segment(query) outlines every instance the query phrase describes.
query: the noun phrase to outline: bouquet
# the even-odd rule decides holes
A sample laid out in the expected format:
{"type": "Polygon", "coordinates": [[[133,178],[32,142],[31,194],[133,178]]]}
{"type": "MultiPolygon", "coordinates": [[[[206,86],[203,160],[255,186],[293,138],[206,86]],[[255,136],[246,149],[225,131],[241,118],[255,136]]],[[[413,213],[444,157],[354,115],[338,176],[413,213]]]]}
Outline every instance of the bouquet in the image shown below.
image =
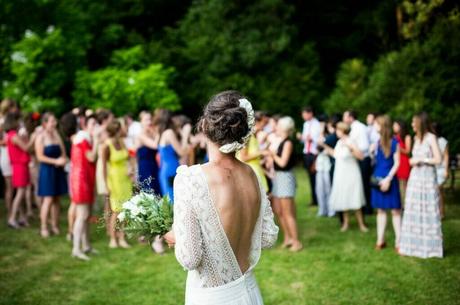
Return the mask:
{"type": "Polygon", "coordinates": [[[122,210],[117,217],[123,231],[130,237],[139,237],[143,236],[151,242],[158,235],[163,235],[171,230],[173,222],[173,206],[167,197],[162,197],[154,194],[143,192],[141,192],[133,197],[122,205],[122,210]]]}

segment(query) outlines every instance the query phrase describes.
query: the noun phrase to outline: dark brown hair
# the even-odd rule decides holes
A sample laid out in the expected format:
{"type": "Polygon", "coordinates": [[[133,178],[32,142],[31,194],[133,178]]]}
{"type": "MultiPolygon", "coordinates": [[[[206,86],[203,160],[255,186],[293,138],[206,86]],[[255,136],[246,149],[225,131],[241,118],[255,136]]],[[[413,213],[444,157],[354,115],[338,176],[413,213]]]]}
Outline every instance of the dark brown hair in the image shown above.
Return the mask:
{"type": "Polygon", "coordinates": [[[10,131],[11,130],[17,130],[19,127],[19,115],[16,113],[7,113],[4,120],[3,127],[6,132],[10,131]]]}
{"type": "Polygon", "coordinates": [[[416,136],[419,137],[420,141],[423,141],[424,137],[427,133],[432,131],[431,128],[431,124],[427,113],[426,112],[422,112],[415,115],[414,116],[415,121],[418,126],[418,131],[416,132],[416,136]]]}
{"type": "Polygon", "coordinates": [[[174,131],[174,127],[172,119],[172,113],[170,110],[164,109],[157,109],[155,112],[153,120],[153,125],[158,127],[158,131],[160,135],[166,130],[169,129],[173,129],[174,131]]]}
{"type": "Polygon", "coordinates": [[[200,120],[197,127],[199,132],[203,132],[211,141],[219,145],[223,145],[237,141],[241,143],[243,137],[246,136],[249,130],[247,119],[248,119],[246,110],[240,106],[239,100],[245,98],[242,94],[236,91],[224,91],[212,97],[210,101],[204,109],[203,115],[200,120]]]}
{"type": "Polygon", "coordinates": [[[112,138],[116,136],[119,132],[121,129],[121,123],[117,120],[111,120],[109,124],[107,125],[106,130],[110,138],[112,138]]]}

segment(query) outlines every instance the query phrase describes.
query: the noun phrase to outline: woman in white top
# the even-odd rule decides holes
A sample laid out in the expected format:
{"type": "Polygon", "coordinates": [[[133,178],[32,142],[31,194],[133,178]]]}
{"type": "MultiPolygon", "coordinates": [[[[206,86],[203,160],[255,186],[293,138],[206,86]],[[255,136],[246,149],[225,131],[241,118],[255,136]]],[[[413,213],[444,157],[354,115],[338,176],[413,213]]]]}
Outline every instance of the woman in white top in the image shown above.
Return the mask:
{"type": "Polygon", "coordinates": [[[274,222],[270,204],[260,182],[250,166],[236,159],[235,152],[243,147],[251,134],[254,120],[251,105],[239,92],[227,91],[214,96],[204,110],[204,114],[199,124],[199,129],[207,136],[208,142],[209,162],[205,164],[179,168],[174,184],[174,210],[175,218],[173,228],[165,237],[170,246],[175,244],[176,257],[180,264],[189,271],[186,286],[185,305],[228,305],[233,304],[250,305],[264,304],[252,271],[258,262],[262,248],[271,247],[277,239],[278,229],[274,222]]]}
{"type": "Polygon", "coordinates": [[[350,132],[350,128],[348,124],[342,122],[338,123],[336,132],[339,139],[334,149],[324,146],[327,150],[335,159],[335,167],[332,188],[329,200],[331,208],[335,211],[343,211],[343,221],[341,231],[347,231],[349,226],[349,220],[348,211],[355,211],[357,220],[361,231],[366,233],[368,230],[364,223],[361,208],[366,204],[363,186],[358,161],[364,157],[361,151],[353,140],[348,136],[350,132]]]}

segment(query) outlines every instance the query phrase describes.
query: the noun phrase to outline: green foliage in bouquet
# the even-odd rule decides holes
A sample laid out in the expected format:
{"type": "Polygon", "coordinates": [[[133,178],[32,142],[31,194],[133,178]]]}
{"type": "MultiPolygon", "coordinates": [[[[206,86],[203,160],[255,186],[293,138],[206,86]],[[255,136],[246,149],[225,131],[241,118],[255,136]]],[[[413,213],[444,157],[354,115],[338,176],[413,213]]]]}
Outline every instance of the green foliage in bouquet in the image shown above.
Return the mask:
{"type": "Polygon", "coordinates": [[[156,235],[163,235],[171,230],[173,222],[173,206],[167,196],[163,197],[149,193],[141,192],[122,205],[122,210],[118,216],[118,221],[121,229],[130,237],[139,237],[143,236],[150,241],[152,241],[156,235]]]}

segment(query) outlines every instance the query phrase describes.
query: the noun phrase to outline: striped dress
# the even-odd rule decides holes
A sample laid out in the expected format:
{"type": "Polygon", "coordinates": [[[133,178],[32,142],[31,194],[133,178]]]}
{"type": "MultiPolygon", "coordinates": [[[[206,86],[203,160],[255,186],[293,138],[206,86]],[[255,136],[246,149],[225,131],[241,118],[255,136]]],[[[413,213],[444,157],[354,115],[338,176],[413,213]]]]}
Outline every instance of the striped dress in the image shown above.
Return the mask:
{"type": "MultiPolygon", "coordinates": [[[[439,204],[439,196],[437,184],[436,170],[435,166],[429,165],[420,165],[412,168],[408,182],[405,200],[405,207],[402,226],[400,245],[400,253],[404,255],[423,258],[436,257],[443,257],[443,244],[439,204]]],[[[429,137],[434,137],[433,134],[428,133],[421,143],[418,139],[414,145],[412,153],[414,158],[421,159],[434,157],[429,144],[429,137]]]]}

